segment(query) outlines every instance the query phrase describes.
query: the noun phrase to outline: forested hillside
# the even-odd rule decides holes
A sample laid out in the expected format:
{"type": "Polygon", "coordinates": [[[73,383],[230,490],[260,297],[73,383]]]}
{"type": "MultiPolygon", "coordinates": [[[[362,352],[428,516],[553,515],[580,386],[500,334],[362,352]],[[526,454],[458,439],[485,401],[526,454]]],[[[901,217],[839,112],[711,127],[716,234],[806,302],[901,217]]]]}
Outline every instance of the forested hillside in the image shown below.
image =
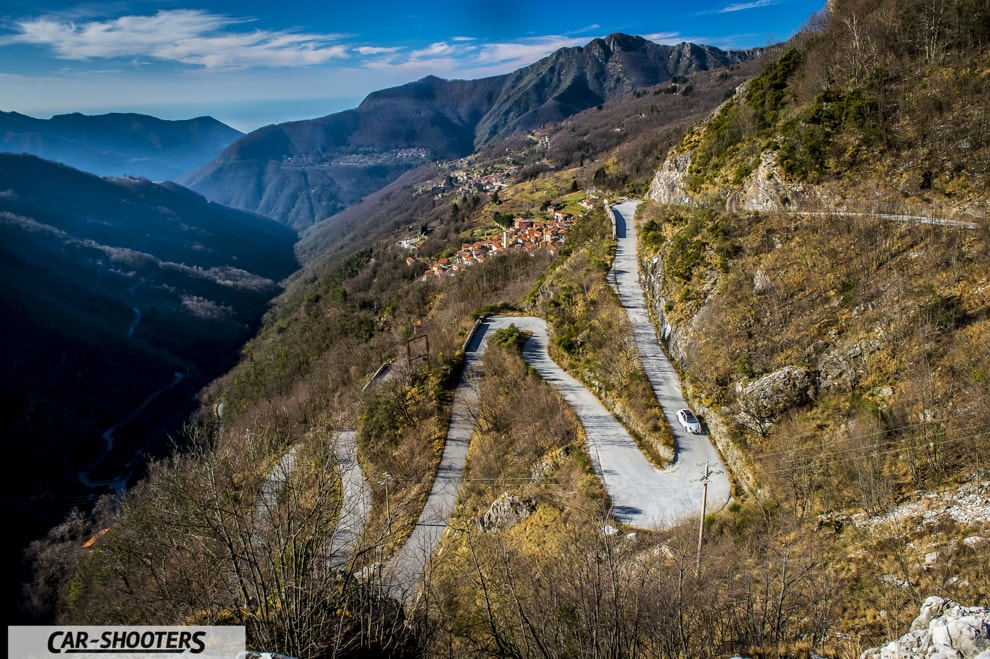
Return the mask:
{"type": "MultiPolygon", "coordinates": [[[[17,455],[17,466],[4,481],[2,507],[11,524],[6,551],[14,567],[28,542],[46,531],[76,505],[82,505],[140,476],[144,455],[166,455],[173,446],[168,434],[195,408],[195,391],[237,363],[239,346],[253,335],[280,281],[298,267],[293,252],[294,232],[266,218],[219,206],[177,185],[130,178],[107,179],[29,155],[0,154],[0,309],[8,320],[0,330],[0,388],[4,401],[0,422],[6,449],[17,455]]],[[[19,595],[22,576],[9,574],[4,596],[9,606],[19,595]]]]}
{"type": "Polygon", "coordinates": [[[90,519],[72,518],[35,547],[35,610],[75,624],[199,622],[245,624],[251,647],[301,656],[472,656],[853,657],[905,631],[928,594],[985,606],[990,595],[987,465],[989,239],[986,204],[987,2],[886,2],[834,2],[800,34],[754,64],[698,73],[632,93],[460,159],[417,170],[307,232],[299,246],[307,266],[290,281],[236,368],[202,391],[202,411],[184,429],[190,452],[153,464],[148,479],[90,519]],[[600,398],[661,465],[670,437],[631,341],[628,321],[607,278],[615,244],[603,202],[648,190],[637,215],[644,286],[689,398],[722,451],[733,479],[733,500],[725,509],[664,529],[627,529],[615,519],[572,410],[523,361],[520,332],[500,332],[486,354],[465,474],[453,522],[413,599],[392,598],[382,574],[418,520],[441,454],[464,349],[474,319],[486,313],[528,313],[547,318],[553,357],[600,398]],[[361,466],[375,499],[357,552],[340,571],[332,530],[346,514],[335,453],[342,430],[356,430],[361,466]],[[561,250],[514,251],[435,277],[423,273],[476,243],[504,235],[517,217],[546,222],[560,212],[577,217],[561,250]],[[273,502],[263,496],[272,466],[294,445],[296,466],[273,502]],[[78,545],[105,527],[91,552],[78,545]]]}

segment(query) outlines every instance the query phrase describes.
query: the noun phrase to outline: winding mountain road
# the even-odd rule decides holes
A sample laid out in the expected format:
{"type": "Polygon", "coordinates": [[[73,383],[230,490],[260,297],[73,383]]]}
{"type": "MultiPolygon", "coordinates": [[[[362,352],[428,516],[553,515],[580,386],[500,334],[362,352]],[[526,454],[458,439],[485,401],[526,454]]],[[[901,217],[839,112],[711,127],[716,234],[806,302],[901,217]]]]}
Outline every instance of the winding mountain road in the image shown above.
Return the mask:
{"type": "Polygon", "coordinates": [[[331,565],[336,568],[344,568],[358,550],[358,543],[369,516],[372,505],[372,492],[358,461],[356,433],[353,429],[339,432],[337,440],[337,451],[338,467],[342,483],[342,502],[338,520],[338,524],[331,541],[332,558],[331,565]]]}
{"type": "Polygon", "coordinates": [[[127,483],[138,460],[136,456],[127,464],[123,470],[112,478],[106,479],[93,479],[90,475],[112,451],[115,443],[114,436],[115,432],[132,421],[149,405],[157,398],[170,389],[178,385],[184,379],[184,374],[175,371],[173,381],[150,394],[138,407],[128,414],[126,418],[113,426],[103,433],[104,447],[99,456],[94,459],[82,470],[78,474],[78,480],[85,487],[90,489],[103,488],[108,488],[117,492],[121,492],[127,487],[127,483]]]}
{"type": "MultiPolygon", "coordinates": [[[[356,432],[352,429],[338,432],[336,439],[337,465],[342,485],[342,498],[337,524],[329,545],[331,568],[342,570],[358,551],[358,543],[370,513],[372,501],[371,489],[364,477],[357,456],[356,432]]],[[[256,506],[256,516],[261,520],[270,519],[277,506],[278,500],[290,475],[295,468],[296,454],[302,444],[294,444],[273,467],[263,482],[256,506]]]]}
{"type": "Polygon", "coordinates": [[[677,441],[674,465],[660,471],[648,461],[626,429],[589,390],[550,359],[547,350],[548,335],[545,320],[532,317],[492,316],[479,325],[466,348],[464,370],[453,401],[452,416],[441,462],[431,493],[408,541],[385,570],[386,587],[393,596],[410,602],[419,579],[429,571],[430,563],[454,511],[463,476],[469,442],[473,432],[482,359],[490,332],[513,325],[532,334],[522,348],[523,357],[574,409],[582,423],[593,468],[605,486],[611,500],[613,516],[622,523],[639,528],[663,528],[700,514],[703,489],[702,477],[707,473],[709,511],[724,507],[731,497],[730,481],[717,450],[706,435],[690,435],[679,426],[675,416],[677,409],[689,407],[682,395],[678,374],[659,344],[640,283],[635,229],[632,220],[638,202],[627,202],[614,207],[618,246],[611,275],[633,326],[635,343],[644,362],[644,367],[677,441]]]}
{"type": "Polygon", "coordinates": [[[708,510],[718,510],[728,503],[731,495],[731,486],[727,471],[717,450],[707,436],[689,434],[679,424],[675,415],[678,409],[689,407],[681,392],[679,376],[663,349],[657,337],[656,329],[649,314],[639,272],[637,253],[638,243],[633,218],[639,201],[627,201],[612,207],[616,225],[617,248],[611,275],[616,284],[621,303],[629,317],[636,345],[657,399],[675,436],[676,450],[674,466],[664,471],[664,496],[670,496],[671,511],[680,511],[682,516],[700,513],[701,479],[706,463],[713,474],[708,481],[708,510]]]}

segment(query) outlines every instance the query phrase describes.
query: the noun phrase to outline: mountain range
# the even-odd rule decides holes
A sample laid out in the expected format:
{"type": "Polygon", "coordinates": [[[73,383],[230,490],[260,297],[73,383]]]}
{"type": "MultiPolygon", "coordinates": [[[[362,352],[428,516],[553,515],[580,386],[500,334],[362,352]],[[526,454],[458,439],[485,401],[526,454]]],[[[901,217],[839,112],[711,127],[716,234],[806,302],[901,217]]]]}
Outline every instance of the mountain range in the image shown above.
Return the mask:
{"type": "Polygon", "coordinates": [[[102,176],[132,176],[158,180],[172,180],[212,159],[243,133],[210,117],[172,121],[135,113],[112,113],[94,116],[77,113],[57,115],[47,119],[40,119],[13,112],[0,112],[0,152],[25,153],[60,162],[102,176]]]}
{"type": "Polygon", "coordinates": [[[432,160],[461,158],[492,142],[566,118],[638,89],[674,80],[694,72],[728,66],[755,58],[761,50],[729,51],[687,43],[671,46],[657,44],[640,37],[614,34],[581,47],[561,49],[531,65],[508,74],[475,80],[446,80],[431,76],[405,85],[372,93],[357,108],[316,119],[268,126],[236,140],[215,159],[179,181],[219,203],[267,215],[300,230],[330,216],[398,178],[403,172],[432,160]]]}

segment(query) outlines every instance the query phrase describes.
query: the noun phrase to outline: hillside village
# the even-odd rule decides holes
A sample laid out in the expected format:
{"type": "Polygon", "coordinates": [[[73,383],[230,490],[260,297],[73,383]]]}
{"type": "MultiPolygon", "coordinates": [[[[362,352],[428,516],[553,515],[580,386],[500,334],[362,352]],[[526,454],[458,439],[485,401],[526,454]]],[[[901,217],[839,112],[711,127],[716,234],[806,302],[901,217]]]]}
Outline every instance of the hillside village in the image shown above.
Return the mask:
{"type": "Polygon", "coordinates": [[[479,192],[496,193],[508,186],[508,178],[519,169],[512,163],[487,163],[479,166],[477,157],[472,155],[449,163],[440,163],[444,173],[415,186],[415,195],[430,193],[438,199],[453,193],[471,194],[479,192]]]}
{"type": "MultiPolygon", "coordinates": [[[[522,251],[532,253],[542,250],[555,257],[565,243],[567,230],[580,218],[563,210],[556,210],[550,219],[540,220],[515,217],[511,225],[500,232],[495,231],[489,237],[470,243],[462,243],[461,248],[452,256],[437,258],[423,264],[418,257],[418,247],[422,244],[423,236],[406,237],[397,244],[411,250],[415,253],[405,259],[410,268],[422,263],[425,267],[423,278],[451,276],[469,267],[483,262],[492,257],[511,251],[522,251]]],[[[592,208],[597,199],[594,195],[590,195],[577,203],[588,211],[592,208]]]]}

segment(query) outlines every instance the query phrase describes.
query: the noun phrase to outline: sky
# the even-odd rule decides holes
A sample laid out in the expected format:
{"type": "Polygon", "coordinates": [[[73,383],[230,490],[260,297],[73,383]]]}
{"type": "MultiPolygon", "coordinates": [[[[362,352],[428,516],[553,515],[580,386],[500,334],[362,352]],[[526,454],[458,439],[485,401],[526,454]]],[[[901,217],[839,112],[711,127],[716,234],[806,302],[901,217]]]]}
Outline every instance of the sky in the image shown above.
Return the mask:
{"type": "Polygon", "coordinates": [[[759,47],[788,39],[825,5],[823,0],[625,0],[616,4],[599,0],[422,0],[418,2],[385,0],[304,1],[292,0],[113,0],[89,2],[50,0],[0,0],[0,109],[42,118],[65,113],[138,112],[172,120],[208,115],[246,132],[267,124],[318,117],[357,106],[368,93],[433,75],[448,79],[473,79],[506,73],[532,63],[559,48],[582,46],[595,38],[618,32],[641,36],[666,45],[686,41],[727,49],[759,47]]]}

